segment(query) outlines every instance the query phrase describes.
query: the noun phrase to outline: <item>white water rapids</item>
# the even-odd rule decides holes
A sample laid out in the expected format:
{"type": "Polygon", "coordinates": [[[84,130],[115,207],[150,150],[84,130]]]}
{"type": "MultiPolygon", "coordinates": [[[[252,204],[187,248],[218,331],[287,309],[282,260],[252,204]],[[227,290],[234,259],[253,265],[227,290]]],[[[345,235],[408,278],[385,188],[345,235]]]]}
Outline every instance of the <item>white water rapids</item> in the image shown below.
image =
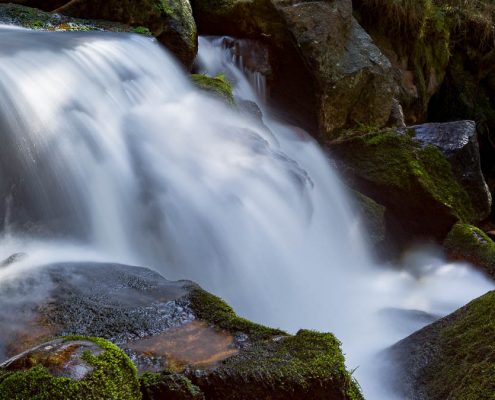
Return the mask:
{"type": "MultiPolygon", "coordinates": [[[[342,342],[349,368],[353,369],[368,399],[392,398],[380,391],[382,386],[374,374],[374,354],[424,325],[426,317],[445,315],[494,286],[466,265],[447,264],[434,254],[418,253],[411,256],[412,270],[375,265],[368,253],[360,225],[339,182],[326,157],[316,143],[300,130],[272,118],[241,69],[233,63],[230,51],[222,48],[221,39],[200,39],[199,68],[210,74],[224,73],[235,82],[235,96],[259,103],[264,115],[262,123],[195,89],[182,69],[156,42],[142,36],[95,33],[44,33],[1,28],[0,33],[0,191],[2,198],[3,239],[0,244],[0,258],[24,251],[28,256],[0,270],[0,280],[48,262],[98,260],[150,266],[170,279],[188,278],[226,299],[243,317],[292,331],[303,327],[334,332],[342,342]],[[416,310],[426,314],[401,312],[396,310],[416,310]]],[[[263,81],[256,77],[259,87],[263,89],[263,81]]]]}

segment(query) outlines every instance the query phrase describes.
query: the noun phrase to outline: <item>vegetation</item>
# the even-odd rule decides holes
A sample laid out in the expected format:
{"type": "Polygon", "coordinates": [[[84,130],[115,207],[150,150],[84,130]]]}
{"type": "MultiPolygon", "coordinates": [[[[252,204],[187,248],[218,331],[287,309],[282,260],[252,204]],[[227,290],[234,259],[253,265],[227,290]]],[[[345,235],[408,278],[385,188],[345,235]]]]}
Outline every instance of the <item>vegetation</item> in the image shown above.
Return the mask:
{"type": "Polygon", "coordinates": [[[277,336],[287,336],[286,332],[276,329],[266,327],[262,325],[256,324],[246,319],[239,317],[229,305],[220,298],[198,287],[192,289],[189,296],[192,308],[198,318],[207,321],[215,326],[226,330],[233,333],[240,332],[247,334],[253,339],[268,339],[277,336]]]}
{"type": "Polygon", "coordinates": [[[495,278],[495,244],[483,231],[476,227],[468,224],[463,224],[459,223],[454,226],[444,242],[444,246],[450,257],[457,260],[465,260],[482,268],[487,273],[495,278]]]}
{"type": "Polygon", "coordinates": [[[234,105],[234,100],[233,93],[231,85],[223,74],[218,75],[215,77],[210,77],[206,75],[198,74],[192,74],[191,79],[195,86],[202,90],[214,95],[214,96],[218,97],[226,102],[231,105],[234,105]]]}
{"type": "MultiPolygon", "coordinates": [[[[78,400],[98,400],[102,399],[123,400],[137,400],[141,399],[136,367],[122,350],[113,344],[103,339],[73,336],[63,338],[67,341],[76,340],[87,340],[96,344],[104,351],[99,355],[95,356],[88,351],[83,354],[83,359],[94,368],[90,373],[80,380],[74,380],[70,378],[54,376],[48,370],[45,365],[33,358],[29,359],[31,366],[28,370],[10,371],[4,371],[0,373],[0,400],[23,400],[27,399],[46,400],[61,400],[65,399],[78,400]]],[[[62,363],[67,360],[52,358],[51,363],[57,362],[62,363]]]]}
{"type": "Polygon", "coordinates": [[[445,320],[445,326],[439,334],[439,349],[437,354],[425,370],[424,380],[429,399],[476,400],[493,399],[495,391],[495,292],[491,292],[470,303],[445,320]]]}

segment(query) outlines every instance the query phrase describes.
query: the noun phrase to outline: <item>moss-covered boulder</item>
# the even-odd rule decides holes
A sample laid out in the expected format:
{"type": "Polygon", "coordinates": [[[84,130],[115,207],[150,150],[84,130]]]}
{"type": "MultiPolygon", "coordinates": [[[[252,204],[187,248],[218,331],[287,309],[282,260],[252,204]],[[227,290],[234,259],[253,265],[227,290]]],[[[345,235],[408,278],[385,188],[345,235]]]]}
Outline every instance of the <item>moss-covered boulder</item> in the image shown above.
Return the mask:
{"type": "Polygon", "coordinates": [[[467,224],[457,223],[451,230],[444,242],[444,247],[448,255],[452,259],[462,261],[467,261],[480,268],[495,279],[495,243],[480,229],[472,225],[467,224]]]}
{"type": "Polygon", "coordinates": [[[138,400],[142,398],[136,368],[126,354],[115,345],[102,339],[78,337],[67,337],[47,342],[14,357],[0,365],[0,399],[5,400],[37,399],[42,400],[58,400],[67,399],[74,400],[103,399],[126,400],[138,400]]]}
{"type": "Polygon", "coordinates": [[[188,0],[123,0],[102,2],[97,0],[75,0],[71,1],[63,0],[46,0],[40,2],[36,0],[11,0],[2,2],[16,3],[41,8],[45,11],[55,12],[59,15],[88,19],[113,21],[131,26],[139,33],[150,33],[168,48],[187,68],[191,67],[197,52],[197,31],[190,4],[188,0]]]}
{"type": "Polygon", "coordinates": [[[490,292],[450,315],[424,328],[393,346],[387,353],[392,362],[388,380],[398,393],[399,398],[438,400],[492,399],[495,392],[495,292],[490,292]]]}
{"type": "Polygon", "coordinates": [[[350,0],[342,0],[303,2],[275,0],[195,0],[191,2],[200,32],[207,34],[230,34],[239,37],[257,39],[269,45],[273,54],[273,74],[269,82],[271,96],[288,111],[289,115],[301,116],[303,125],[315,133],[319,126],[323,136],[331,136],[334,129],[354,125],[358,122],[383,126],[389,121],[396,88],[391,72],[391,65],[352,16],[352,5],[350,0]]]}
{"type": "Polygon", "coordinates": [[[393,130],[377,131],[366,132],[348,132],[340,139],[329,143],[330,151],[337,160],[341,171],[351,187],[360,191],[386,207],[390,217],[395,219],[396,224],[409,239],[416,237],[432,237],[442,240],[457,221],[471,221],[475,214],[470,198],[453,174],[451,165],[442,152],[432,145],[424,145],[414,139],[414,130],[408,130],[402,134],[393,130]]]}
{"type": "Polygon", "coordinates": [[[218,98],[222,100],[228,104],[233,105],[234,101],[233,92],[231,84],[226,79],[225,75],[219,75],[214,77],[210,77],[206,75],[198,74],[192,74],[191,79],[194,85],[201,90],[218,98]]]}
{"type": "MultiPolygon", "coordinates": [[[[194,386],[185,385],[195,392],[194,388],[198,386],[206,398],[223,399],[250,399],[254,398],[273,399],[299,399],[303,398],[322,399],[362,399],[359,387],[346,369],[339,342],[332,334],[301,330],[294,337],[282,331],[255,324],[237,316],[231,308],[219,298],[208,293],[199,288],[194,288],[190,294],[191,307],[199,318],[233,335],[239,349],[238,353],[221,361],[212,368],[179,368],[194,386]]],[[[144,383],[150,399],[163,398],[163,382],[170,381],[170,371],[156,376],[148,374],[144,383]]]]}
{"type": "MultiPolygon", "coordinates": [[[[346,368],[339,341],[331,334],[302,331],[292,336],[280,330],[258,325],[238,316],[225,302],[189,281],[170,282],[149,269],[112,264],[84,263],[68,263],[41,267],[0,287],[0,305],[4,310],[9,304],[9,312],[0,313],[0,357],[10,357],[56,337],[69,334],[100,337],[111,340],[126,352],[142,374],[141,390],[145,399],[199,399],[203,398],[228,399],[251,399],[255,397],[267,399],[361,399],[359,388],[346,368]]],[[[16,268],[14,256],[9,268],[16,268]]],[[[40,379],[39,384],[42,388],[45,381],[40,379]]]]}

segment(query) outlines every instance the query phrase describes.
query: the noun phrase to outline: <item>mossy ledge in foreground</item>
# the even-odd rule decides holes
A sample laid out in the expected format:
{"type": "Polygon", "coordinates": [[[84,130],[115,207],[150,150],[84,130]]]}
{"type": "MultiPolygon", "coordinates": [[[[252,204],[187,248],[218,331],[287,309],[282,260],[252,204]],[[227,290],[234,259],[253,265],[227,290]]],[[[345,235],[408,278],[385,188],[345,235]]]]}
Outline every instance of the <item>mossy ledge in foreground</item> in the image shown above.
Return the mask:
{"type": "Polygon", "coordinates": [[[182,397],[175,398],[205,399],[251,399],[255,398],[272,399],[343,399],[358,400],[363,398],[357,383],[346,369],[339,341],[332,334],[301,330],[295,335],[289,335],[283,331],[256,324],[238,316],[222,299],[194,286],[189,295],[191,306],[198,318],[207,322],[218,329],[232,333],[239,350],[238,354],[222,361],[213,368],[185,368],[179,371],[164,371],[160,374],[145,374],[141,379],[144,399],[160,399],[171,392],[171,384],[182,397]]]}
{"type": "Polygon", "coordinates": [[[0,373],[0,400],[24,400],[28,399],[47,400],[60,400],[67,399],[76,400],[101,399],[124,400],[140,400],[141,396],[136,368],[126,354],[115,345],[103,339],[90,337],[70,336],[43,344],[16,357],[3,364],[4,368],[0,373]]]}

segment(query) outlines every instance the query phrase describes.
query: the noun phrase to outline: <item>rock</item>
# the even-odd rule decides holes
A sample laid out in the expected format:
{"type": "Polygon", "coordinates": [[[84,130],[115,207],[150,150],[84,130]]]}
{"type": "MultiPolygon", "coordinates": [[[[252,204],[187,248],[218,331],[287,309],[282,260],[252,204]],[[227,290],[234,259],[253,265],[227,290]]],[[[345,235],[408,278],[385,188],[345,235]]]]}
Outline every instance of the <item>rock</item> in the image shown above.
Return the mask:
{"type": "Polygon", "coordinates": [[[393,130],[382,131],[350,133],[330,143],[329,150],[337,162],[338,167],[350,186],[386,207],[387,211],[387,219],[393,219],[402,230],[401,234],[406,235],[405,241],[429,237],[442,241],[456,221],[472,221],[476,216],[468,195],[453,174],[451,165],[441,151],[431,145],[424,146],[413,138],[413,129],[402,135],[393,130]]]}
{"type": "Polygon", "coordinates": [[[477,140],[476,125],[473,121],[459,121],[447,123],[430,123],[406,128],[414,131],[414,139],[424,145],[432,145],[439,149],[446,156],[452,167],[453,174],[468,194],[470,198],[476,213],[475,220],[480,221],[488,217],[491,211],[492,198],[481,169],[479,148],[477,140]]]}
{"type": "Polygon", "coordinates": [[[215,0],[207,1],[195,0],[191,2],[200,32],[207,34],[229,34],[234,36],[256,39],[269,44],[275,61],[272,78],[269,82],[272,96],[293,114],[301,116],[305,126],[314,131],[318,125],[324,137],[330,137],[335,130],[360,123],[380,126],[384,126],[389,120],[397,87],[393,81],[391,73],[391,65],[352,16],[352,5],[350,0],[301,2],[280,0],[215,0]]]}
{"type": "Polygon", "coordinates": [[[219,75],[215,77],[210,77],[205,75],[199,74],[192,74],[191,79],[194,85],[198,88],[216,97],[230,105],[234,105],[234,99],[232,87],[224,75],[219,75]]]}
{"type": "Polygon", "coordinates": [[[363,26],[393,65],[394,75],[399,87],[399,101],[403,105],[407,124],[415,124],[423,122],[427,116],[428,104],[431,98],[438,90],[444,78],[449,60],[450,52],[450,31],[445,19],[445,13],[438,3],[432,4],[426,1],[408,2],[397,2],[386,0],[354,0],[355,13],[363,26]]]}
{"type": "Polygon", "coordinates": [[[358,212],[366,231],[365,237],[370,245],[373,247],[378,247],[384,242],[386,233],[386,227],[385,214],[386,210],[384,206],[380,205],[370,198],[356,191],[351,191],[355,205],[355,207],[358,212]]]}
{"type": "Polygon", "coordinates": [[[463,224],[457,223],[451,230],[444,242],[444,247],[449,257],[454,260],[467,261],[478,267],[495,279],[495,242],[486,234],[480,229],[474,226],[467,224],[463,224]]]}
{"type": "Polygon", "coordinates": [[[64,15],[45,12],[37,9],[14,4],[0,4],[0,23],[7,25],[15,25],[31,29],[51,31],[103,31],[122,32],[137,33],[147,35],[152,34],[148,31],[136,28],[121,23],[97,20],[92,20],[68,17],[64,15]]]}
{"type": "Polygon", "coordinates": [[[111,343],[101,339],[77,337],[52,340],[20,354],[0,365],[0,399],[30,399],[35,398],[40,400],[85,399],[108,399],[137,400],[141,398],[140,388],[136,368],[124,352],[111,343]]]}
{"type": "Polygon", "coordinates": [[[72,0],[55,10],[66,15],[83,18],[105,19],[124,23],[135,26],[143,26],[149,29],[155,37],[177,56],[180,61],[190,70],[197,52],[197,34],[196,25],[192,15],[191,7],[188,0],[122,0],[101,2],[97,0],[72,0]]]}
{"type": "Polygon", "coordinates": [[[422,329],[396,344],[385,353],[392,364],[386,372],[398,398],[439,400],[448,399],[491,399],[495,390],[495,372],[494,368],[495,350],[495,292],[490,292],[450,315],[422,329]]]}
{"type": "Polygon", "coordinates": [[[204,394],[199,387],[195,385],[187,378],[183,375],[167,371],[165,371],[160,374],[152,373],[146,373],[141,378],[141,388],[143,395],[143,400],[159,400],[163,399],[172,400],[204,400],[205,398],[204,394]]]}
{"type": "Polygon", "coordinates": [[[197,31],[190,4],[188,0],[125,0],[101,2],[97,0],[47,0],[39,2],[34,0],[8,0],[12,2],[42,8],[46,11],[56,12],[55,18],[68,18],[66,16],[88,19],[114,21],[123,25],[132,26],[131,30],[140,33],[152,34],[173,53],[190,70],[197,52],[197,31]]]}
{"type": "Polygon", "coordinates": [[[253,399],[253,393],[261,398],[282,399],[318,398],[353,399],[362,398],[357,385],[345,368],[338,340],[331,334],[302,331],[293,337],[282,331],[255,324],[237,316],[231,308],[220,299],[206,292],[190,281],[170,282],[149,269],[111,264],[85,263],[67,263],[41,267],[0,286],[0,310],[9,310],[0,313],[0,347],[6,356],[12,356],[53,338],[66,335],[97,336],[111,340],[126,352],[142,374],[141,389],[145,399],[177,398],[182,399],[219,398],[253,399]]]}

